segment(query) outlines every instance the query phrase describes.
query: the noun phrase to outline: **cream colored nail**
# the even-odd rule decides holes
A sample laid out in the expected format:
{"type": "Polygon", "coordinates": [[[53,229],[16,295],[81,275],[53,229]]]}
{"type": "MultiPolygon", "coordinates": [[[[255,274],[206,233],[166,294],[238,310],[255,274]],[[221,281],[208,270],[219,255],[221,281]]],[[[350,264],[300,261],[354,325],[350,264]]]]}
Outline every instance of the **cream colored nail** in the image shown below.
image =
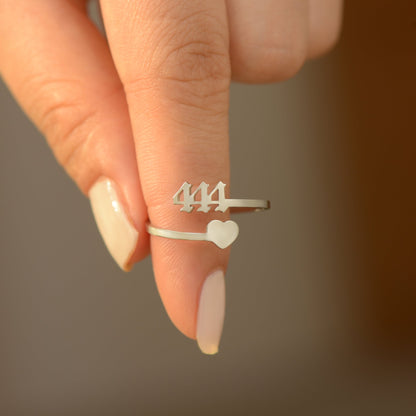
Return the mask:
{"type": "Polygon", "coordinates": [[[202,352],[206,354],[217,354],[223,327],[225,312],[225,286],[224,273],[220,270],[213,273],[207,277],[203,285],[200,297],[197,320],[197,342],[202,352]]]}
{"type": "Polygon", "coordinates": [[[112,181],[108,179],[99,179],[92,187],[89,192],[90,202],[97,226],[106,245],[110,253],[119,266],[125,271],[129,271],[129,261],[136,247],[138,236],[138,232],[128,218],[118,195],[117,190],[118,186],[112,181]]]}

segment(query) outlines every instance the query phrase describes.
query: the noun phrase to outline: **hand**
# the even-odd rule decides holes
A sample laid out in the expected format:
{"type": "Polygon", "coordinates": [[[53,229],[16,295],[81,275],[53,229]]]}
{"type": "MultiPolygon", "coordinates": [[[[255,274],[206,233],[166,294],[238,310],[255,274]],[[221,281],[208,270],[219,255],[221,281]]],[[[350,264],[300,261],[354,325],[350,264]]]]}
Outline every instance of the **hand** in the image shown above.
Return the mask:
{"type": "Polygon", "coordinates": [[[251,83],[277,82],[293,76],[307,59],[328,51],[335,44],[340,28],[342,0],[101,0],[101,6],[109,44],[87,17],[85,0],[0,0],[0,73],[26,112],[46,137],[56,157],[84,194],[89,196],[97,223],[106,244],[117,263],[126,270],[151,252],[157,285],[168,315],[180,331],[192,338],[197,338],[201,351],[214,354],[218,348],[224,317],[224,277],[230,249],[221,250],[212,243],[171,240],[147,235],[145,224],[147,220],[162,229],[202,232],[210,219],[227,219],[227,213],[184,213],[172,204],[172,197],[185,180],[197,186],[202,180],[214,186],[221,180],[229,185],[228,116],[230,79],[251,83]]]}

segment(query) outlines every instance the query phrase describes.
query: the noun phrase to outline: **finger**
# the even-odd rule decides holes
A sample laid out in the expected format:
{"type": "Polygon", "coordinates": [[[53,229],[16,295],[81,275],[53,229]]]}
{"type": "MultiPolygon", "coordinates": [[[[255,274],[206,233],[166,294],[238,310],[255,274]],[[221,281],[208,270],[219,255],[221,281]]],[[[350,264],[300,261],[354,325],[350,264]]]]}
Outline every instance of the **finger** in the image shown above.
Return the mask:
{"type": "Polygon", "coordinates": [[[305,61],[307,50],[308,28],[308,0],[262,0],[258,1],[248,0],[226,0],[227,6],[230,31],[230,51],[233,79],[243,82],[255,83],[274,82],[281,81],[291,77],[298,71],[305,61]]]}
{"type": "MultiPolygon", "coordinates": [[[[143,192],[151,222],[156,227],[180,231],[204,232],[208,222],[214,218],[224,220],[227,215],[211,211],[207,213],[197,212],[185,213],[172,203],[172,197],[186,180],[197,187],[203,180],[211,185],[211,190],[220,180],[229,185],[228,116],[230,69],[228,50],[228,32],[224,0],[175,0],[130,2],[104,0],[102,4],[104,21],[115,62],[126,91],[135,139],[137,156],[143,192]]],[[[174,240],[151,236],[151,248],[156,282],[167,312],[175,325],[186,335],[197,339],[202,350],[208,353],[216,353],[222,328],[224,313],[224,274],[230,250],[221,250],[212,243],[174,240]]]]}
{"type": "Polygon", "coordinates": [[[333,48],[337,41],[340,33],[342,17],[343,1],[341,0],[309,0],[310,4],[309,23],[309,35],[308,58],[314,58],[326,53],[333,48]]]}
{"type": "Polygon", "coordinates": [[[89,193],[99,228],[111,253],[122,268],[128,270],[130,266],[148,253],[148,239],[143,229],[147,214],[141,193],[137,165],[134,155],[134,146],[125,97],[105,41],[88,19],[81,1],[68,1],[46,0],[35,2],[19,0],[8,1],[2,0],[0,8],[0,72],[17,99],[37,126],[45,135],[57,158],[85,194],[89,193]]]}

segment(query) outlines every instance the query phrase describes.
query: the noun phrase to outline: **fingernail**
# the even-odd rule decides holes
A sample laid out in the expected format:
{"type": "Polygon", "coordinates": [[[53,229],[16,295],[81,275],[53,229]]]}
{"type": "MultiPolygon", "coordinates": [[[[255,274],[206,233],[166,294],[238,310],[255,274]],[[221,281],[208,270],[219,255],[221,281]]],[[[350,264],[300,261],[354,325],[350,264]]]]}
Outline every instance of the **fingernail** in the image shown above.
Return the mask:
{"type": "Polygon", "coordinates": [[[225,286],[224,273],[221,271],[216,271],[207,277],[203,285],[200,297],[197,320],[197,332],[196,336],[198,345],[202,352],[206,354],[217,354],[223,327],[225,312],[225,286]]]}
{"type": "Polygon", "coordinates": [[[116,262],[123,270],[128,271],[130,268],[129,261],[136,247],[138,236],[138,232],[128,218],[117,191],[118,186],[112,181],[108,179],[99,179],[92,187],[89,192],[90,202],[97,226],[106,245],[110,253],[116,262]]]}

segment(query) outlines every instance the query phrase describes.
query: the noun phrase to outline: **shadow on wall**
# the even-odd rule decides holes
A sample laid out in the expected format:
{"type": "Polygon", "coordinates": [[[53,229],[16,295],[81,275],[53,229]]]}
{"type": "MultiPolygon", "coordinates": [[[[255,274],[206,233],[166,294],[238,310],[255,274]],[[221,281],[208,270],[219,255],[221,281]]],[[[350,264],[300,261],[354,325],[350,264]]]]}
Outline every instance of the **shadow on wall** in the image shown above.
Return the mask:
{"type": "Polygon", "coordinates": [[[343,95],[346,100],[344,122],[348,132],[350,173],[354,179],[355,201],[357,210],[361,217],[361,236],[360,253],[367,270],[356,282],[363,294],[359,321],[361,325],[360,338],[367,340],[372,351],[395,352],[401,356],[405,350],[413,356],[416,349],[416,136],[415,120],[416,84],[416,3],[411,0],[399,2],[384,0],[364,2],[348,2],[346,9],[346,24],[342,42],[342,52],[339,56],[339,79],[344,90],[343,95]]]}

